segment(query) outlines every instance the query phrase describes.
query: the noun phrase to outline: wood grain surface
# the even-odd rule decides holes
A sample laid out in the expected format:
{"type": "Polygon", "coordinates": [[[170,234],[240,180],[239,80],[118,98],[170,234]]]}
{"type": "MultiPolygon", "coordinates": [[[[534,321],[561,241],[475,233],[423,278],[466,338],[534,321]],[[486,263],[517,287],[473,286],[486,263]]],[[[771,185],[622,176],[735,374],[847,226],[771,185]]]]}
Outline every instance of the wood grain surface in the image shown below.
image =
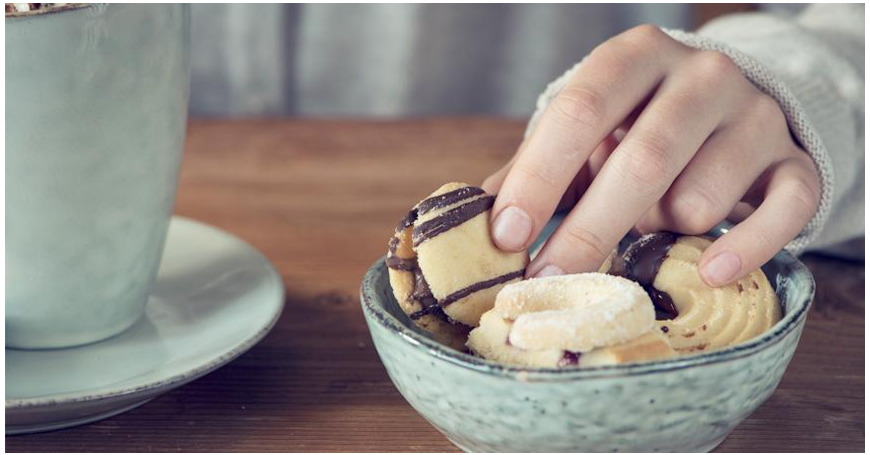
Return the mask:
{"type": "MultiPolygon", "coordinates": [[[[424,420],[402,398],[391,383],[372,346],[358,302],[358,285],[367,267],[384,253],[393,227],[411,205],[445,181],[456,180],[477,183],[511,157],[522,135],[522,122],[486,118],[447,118],[386,122],[287,120],[193,122],[190,128],[176,211],[241,236],[271,259],[283,275],[287,294],[285,312],[272,332],[259,345],[229,365],[126,414],[78,428],[48,433],[5,438],[7,451],[71,452],[234,451],[409,451],[450,452],[458,450],[424,420]]],[[[818,281],[818,294],[796,354],[776,393],[733,432],[717,451],[864,451],[864,265],[811,255],[805,259],[818,281]]]]}

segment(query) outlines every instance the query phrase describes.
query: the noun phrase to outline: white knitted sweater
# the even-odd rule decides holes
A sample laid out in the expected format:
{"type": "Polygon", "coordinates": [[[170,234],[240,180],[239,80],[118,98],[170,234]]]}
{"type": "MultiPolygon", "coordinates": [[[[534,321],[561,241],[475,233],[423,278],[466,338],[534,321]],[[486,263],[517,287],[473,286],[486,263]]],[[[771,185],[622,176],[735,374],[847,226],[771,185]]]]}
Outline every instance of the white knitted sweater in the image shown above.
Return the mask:
{"type": "MultiPolygon", "coordinates": [[[[764,92],[779,102],[795,137],[815,161],[823,185],[821,202],[817,212],[798,237],[786,247],[795,254],[810,249],[853,258],[864,258],[864,5],[811,5],[800,16],[789,18],[757,13],[729,16],[712,22],[694,34],[676,30],[665,30],[675,39],[694,48],[719,51],[729,56],[741,69],[746,77],[764,92]]],[[[526,134],[530,134],[543,112],[581,62],[551,84],[539,98],[536,111],[529,123],[526,134]]]]}

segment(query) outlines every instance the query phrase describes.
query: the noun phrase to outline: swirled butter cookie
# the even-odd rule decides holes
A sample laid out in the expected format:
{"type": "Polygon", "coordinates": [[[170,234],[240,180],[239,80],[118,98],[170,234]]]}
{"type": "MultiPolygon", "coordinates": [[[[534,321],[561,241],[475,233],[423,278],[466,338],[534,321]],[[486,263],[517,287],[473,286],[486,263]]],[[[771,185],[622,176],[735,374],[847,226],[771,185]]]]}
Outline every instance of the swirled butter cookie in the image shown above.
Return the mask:
{"type": "Polygon", "coordinates": [[[661,332],[657,330],[653,305],[644,289],[635,282],[621,277],[596,273],[579,274],[533,279],[505,286],[497,295],[495,307],[483,315],[480,326],[469,334],[468,347],[479,356],[505,364],[528,367],[561,367],[574,365],[587,366],[632,362],[673,356],[674,352],[661,332]]]}
{"type": "Polygon", "coordinates": [[[628,247],[622,257],[623,261],[614,271],[640,283],[647,291],[656,307],[658,327],[668,338],[673,348],[682,353],[714,350],[744,342],[761,334],[778,322],[782,316],[781,306],[770,284],[762,271],[757,269],[731,285],[714,288],[704,282],[699,273],[698,262],[702,253],[712,243],[708,238],[693,236],[678,236],[669,232],[646,235],[628,247]]]}
{"type": "Polygon", "coordinates": [[[463,349],[468,329],[478,325],[482,314],[492,308],[497,293],[505,284],[522,279],[528,262],[528,252],[508,253],[498,250],[490,236],[489,215],[495,198],[481,189],[461,183],[450,183],[443,186],[415,206],[399,224],[390,243],[386,263],[389,269],[390,282],[395,296],[404,312],[420,327],[434,334],[435,338],[452,347],[463,349]]]}

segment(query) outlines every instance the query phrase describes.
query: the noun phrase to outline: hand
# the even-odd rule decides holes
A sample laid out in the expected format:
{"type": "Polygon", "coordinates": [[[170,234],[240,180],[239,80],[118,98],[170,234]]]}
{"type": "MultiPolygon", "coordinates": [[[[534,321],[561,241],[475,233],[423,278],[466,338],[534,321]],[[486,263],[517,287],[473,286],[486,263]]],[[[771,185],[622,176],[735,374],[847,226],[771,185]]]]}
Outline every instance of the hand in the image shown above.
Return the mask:
{"type": "Polygon", "coordinates": [[[593,51],[548,106],[536,127],[510,162],[483,183],[484,190],[499,194],[493,208],[492,231],[495,242],[504,251],[527,249],[556,209],[574,207],[526,271],[529,277],[596,270],[632,226],[642,233],[664,230],[701,235],[731,215],[741,222],[711,245],[700,260],[701,275],[708,284],[718,286],[730,283],[766,262],[800,232],[816,211],[822,187],[813,161],[793,140],[779,105],[749,82],[731,60],[721,53],[695,50],[683,45],[653,26],[640,26],[608,40],[593,51]]]}

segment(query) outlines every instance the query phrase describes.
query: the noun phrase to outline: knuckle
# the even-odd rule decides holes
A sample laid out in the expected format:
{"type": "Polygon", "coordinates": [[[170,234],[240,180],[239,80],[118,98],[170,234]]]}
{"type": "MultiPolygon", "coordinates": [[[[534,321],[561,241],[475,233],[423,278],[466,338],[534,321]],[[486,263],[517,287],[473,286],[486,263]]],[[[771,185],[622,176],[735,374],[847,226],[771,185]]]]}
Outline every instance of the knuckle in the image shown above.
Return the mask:
{"type": "Polygon", "coordinates": [[[650,24],[643,24],[632,28],[620,35],[620,38],[625,41],[641,47],[647,47],[656,46],[671,38],[657,26],[650,24]]]}
{"type": "Polygon", "coordinates": [[[606,244],[602,238],[593,232],[585,228],[575,225],[568,226],[563,235],[566,242],[573,247],[593,253],[598,258],[602,259],[608,256],[612,252],[605,246],[606,244]]]}
{"type": "Polygon", "coordinates": [[[720,85],[737,79],[743,75],[740,70],[730,57],[722,53],[715,51],[699,51],[692,57],[688,63],[699,85],[710,86],[720,85]]]}
{"type": "Polygon", "coordinates": [[[804,172],[792,179],[786,188],[792,199],[798,212],[808,218],[812,216],[816,211],[821,198],[821,187],[818,176],[814,172],[804,172]]]}
{"type": "Polygon", "coordinates": [[[634,186],[634,189],[645,192],[664,190],[668,182],[667,177],[670,173],[672,157],[669,152],[671,148],[672,140],[662,134],[648,134],[642,139],[635,139],[628,149],[628,153],[624,154],[618,169],[622,174],[628,184],[634,186]]]}
{"type": "Polygon", "coordinates": [[[649,58],[661,49],[668,48],[677,43],[658,27],[650,24],[645,24],[633,28],[603,43],[594,49],[590,55],[600,59],[605,55],[609,57],[622,57],[615,62],[608,62],[624,67],[627,72],[637,60],[649,58]]]}
{"type": "Polygon", "coordinates": [[[702,191],[696,191],[687,194],[683,194],[673,200],[671,209],[673,217],[684,234],[697,235],[706,233],[724,219],[727,213],[723,209],[724,205],[716,198],[709,193],[702,191]]]}
{"type": "Polygon", "coordinates": [[[752,101],[747,117],[752,122],[760,126],[763,125],[763,129],[766,130],[765,134],[770,134],[771,129],[781,130],[784,131],[788,129],[786,118],[778,102],[772,98],[766,95],[761,94],[752,101]]]}
{"type": "Polygon", "coordinates": [[[556,115],[564,120],[573,124],[579,124],[594,129],[602,125],[606,117],[606,101],[604,97],[595,90],[589,88],[579,87],[567,87],[552,101],[551,107],[556,115]]]}

